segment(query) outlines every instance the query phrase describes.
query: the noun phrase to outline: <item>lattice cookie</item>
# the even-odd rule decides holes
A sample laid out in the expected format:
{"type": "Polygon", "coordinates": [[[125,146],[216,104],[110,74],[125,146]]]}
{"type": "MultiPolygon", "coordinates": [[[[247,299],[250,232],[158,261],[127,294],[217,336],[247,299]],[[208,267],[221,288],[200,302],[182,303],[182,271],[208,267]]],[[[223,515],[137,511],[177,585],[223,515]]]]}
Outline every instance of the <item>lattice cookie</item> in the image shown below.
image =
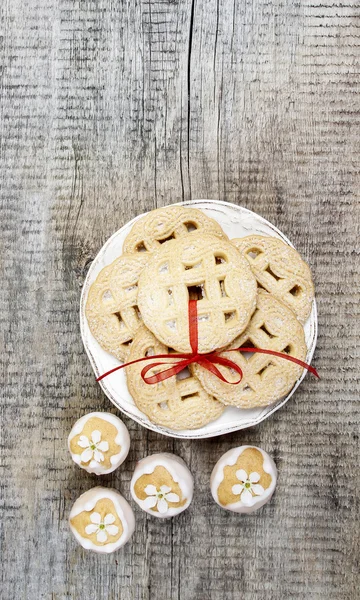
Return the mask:
{"type": "Polygon", "coordinates": [[[203,234],[193,234],[166,243],[150,256],[149,261],[139,279],[138,304],[145,324],[163,344],[182,352],[190,352],[188,313],[188,299],[196,299],[198,312],[199,352],[205,353],[228,344],[245,329],[255,308],[257,290],[256,281],[247,261],[232,244],[215,236],[203,234]]]}
{"type": "Polygon", "coordinates": [[[142,321],[137,305],[138,282],[139,276],[147,261],[148,256],[143,254],[124,254],[102,270],[90,288],[86,305],[86,315],[90,330],[101,346],[108,352],[122,361],[126,359],[132,339],[142,321]]]}
{"type": "Polygon", "coordinates": [[[303,324],[310,314],[314,297],[314,287],[310,269],[300,256],[297,251],[277,238],[253,235],[247,237],[230,240],[247,259],[259,285],[292,309],[303,324]]]}
{"type": "Polygon", "coordinates": [[[201,211],[197,209],[180,206],[170,206],[151,211],[135,222],[130,232],[124,242],[123,251],[128,253],[135,252],[147,251],[151,252],[155,250],[168,240],[181,237],[190,233],[195,232],[209,233],[225,239],[227,238],[220,225],[214,220],[206,215],[201,211]]]}
{"type": "MultiPolygon", "coordinates": [[[[242,408],[251,408],[269,405],[278,400],[289,392],[301,374],[303,368],[296,364],[278,357],[254,353],[228,352],[224,351],[222,356],[230,359],[240,366],[243,372],[243,378],[239,385],[234,385],[225,383],[215,376],[196,364],[192,366],[192,371],[199,379],[206,391],[226,405],[232,405],[242,408]]],[[[231,348],[244,347],[256,347],[289,354],[304,361],[306,356],[307,349],[305,341],[303,328],[292,311],[282,303],[265,291],[260,290],[258,296],[257,307],[245,332],[231,343],[231,348]]],[[[238,374],[223,367],[218,367],[228,380],[235,382],[238,378],[238,374]]]]}
{"type": "MultiPolygon", "coordinates": [[[[128,387],[136,405],[154,423],[174,430],[191,429],[197,429],[218,418],[224,410],[224,406],[206,393],[198,380],[185,370],[177,376],[156,384],[146,384],[141,377],[141,371],[146,363],[142,362],[131,366],[125,367],[128,387]]],[[[168,348],[159,342],[147,328],[143,326],[137,332],[132,343],[128,360],[130,361],[147,356],[169,352],[168,348]]],[[[150,370],[147,376],[152,375],[167,367],[166,366],[150,370]]]]}

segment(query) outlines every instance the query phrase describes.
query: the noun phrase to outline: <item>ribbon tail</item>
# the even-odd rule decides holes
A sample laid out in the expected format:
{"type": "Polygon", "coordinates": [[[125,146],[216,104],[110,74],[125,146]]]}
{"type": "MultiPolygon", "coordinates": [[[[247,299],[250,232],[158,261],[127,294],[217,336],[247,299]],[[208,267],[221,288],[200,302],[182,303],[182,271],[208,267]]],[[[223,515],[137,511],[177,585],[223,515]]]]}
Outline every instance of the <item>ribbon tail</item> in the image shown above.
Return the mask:
{"type": "Polygon", "coordinates": [[[265,354],[275,356],[289,361],[299,365],[310,372],[316,377],[320,380],[320,377],[316,369],[307,363],[297,358],[291,356],[287,354],[275,351],[258,348],[246,348],[241,347],[234,349],[226,350],[226,352],[234,352],[232,351],[247,352],[265,354]]]}

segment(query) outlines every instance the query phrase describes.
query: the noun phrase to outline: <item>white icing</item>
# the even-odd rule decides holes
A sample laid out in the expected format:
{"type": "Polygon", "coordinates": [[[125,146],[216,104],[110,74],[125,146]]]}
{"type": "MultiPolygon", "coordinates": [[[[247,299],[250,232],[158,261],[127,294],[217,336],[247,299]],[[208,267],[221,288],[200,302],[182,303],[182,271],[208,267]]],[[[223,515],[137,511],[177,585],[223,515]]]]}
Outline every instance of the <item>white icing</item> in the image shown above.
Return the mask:
{"type": "Polygon", "coordinates": [[[131,493],[133,498],[136,502],[143,510],[152,515],[159,518],[165,518],[172,517],[182,512],[190,505],[193,495],[193,477],[185,463],[180,457],[169,453],[159,453],[147,457],[139,461],[136,466],[131,482],[131,493]],[[145,474],[152,474],[157,466],[162,466],[169,472],[173,479],[179,486],[186,501],[183,506],[175,507],[166,507],[162,501],[159,508],[158,502],[162,500],[159,496],[161,494],[165,499],[166,504],[169,502],[178,502],[174,498],[175,494],[166,486],[161,486],[161,488],[167,488],[167,490],[156,489],[155,486],[148,485],[145,491],[148,497],[144,500],[140,500],[136,495],[134,489],[135,484],[138,479],[145,474]],[[158,513],[150,509],[157,505],[158,513]],[[151,502],[149,498],[155,498],[151,502]],[[159,511],[161,507],[163,512],[159,511]]]}
{"type": "MultiPolygon", "coordinates": [[[[111,553],[127,543],[133,533],[135,526],[135,520],[133,512],[127,501],[115,490],[98,486],[91,489],[84,493],[77,499],[72,508],[69,517],[69,523],[71,531],[80,545],[86,549],[101,553],[111,553]],[[88,512],[93,510],[97,502],[103,499],[108,499],[112,501],[115,507],[118,516],[122,524],[123,532],[119,539],[114,542],[101,546],[95,545],[90,539],[82,537],[75,527],[72,525],[71,520],[84,511],[88,512]]],[[[107,536],[110,540],[112,535],[116,535],[115,531],[112,524],[114,520],[109,517],[110,513],[103,518],[106,523],[107,536]]],[[[97,517],[98,513],[94,512],[90,516],[91,523],[97,526],[102,521],[97,517]]],[[[86,531],[89,533],[96,531],[86,531]]],[[[96,526],[96,530],[100,529],[96,526]]]]}
{"type": "MultiPolygon", "coordinates": [[[[210,482],[211,492],[215,501],[224,509],[239,513],[250,513],[260,508],[270,500],[275,490],[277,479],[277,471],[275,463],[272,459],[265,451],[260,448],[252,446],[242,446],[230,450],[223,455],[216,464],[212,472],[210,482]],[[262,455],[264,460],[263,465],[263,470],[271,476],[271,481],[270,486],[265,490],[259,488],[262,486],[256,487],[255,477],[252,477],[253,481],[251,482],[250,475],[255,475],[255,473],[246,473],[243,469],[239,469],[236,474],[239,483],[234,485],[241,485],[245,474],[247,476],[246,481],[251,483],[251,485],[258,493],[252,496],[245,495],[245,504],[242,500],[242,495],[238,502],[224,506],[219,502],[218,495],[218,488],[224,478],[224,470],[225,466],[233,466],[237,461],[240,455],[248,448],[256,448],[262,455]]],[[[237,487],[237,493],[241,492],[237,487]]]]}
{"type": "Polygon", "coordinates": [[[85,414],[74,425],[68,437],[68,448],[72,458],[75,463],[88,472],[100,475],[111,473],[123,463],[128,454],[130,446],[130,437],[127,429],[124,423],[116,416],[110,413],[96,412],[85,414]],[[101,463],[104,458],[102,453],[106,451],[105,440],[101,441],[101,432],[99,441],[94,443],[93,437],[95,432],[95,440],[97,440],[96,429],[91,435],[91,440],[82,435],[78,443],[80,447],[85,449],[82,454],[75,454],[71,451],[70,444],[71,440],[76,436],[81,434],[87,421],[92,418],[99,418],[112,424],[117,430],[117,434],[115,439],[115,443],[120,446],[120,452],[110,457],[111,467],[106,469],[101,463]],[[81,464],[86,461],[84,459],[89,457],[90,451],[93,455],[92,459],[88,465],[81,464]],[[91,450],[92,445],[96,445],[96,450],[91,450]],[[88,450],[88,454],[84,457],[84,452],[88,450]],[[85,445],[87,440],[91,446],[85,445]]]}

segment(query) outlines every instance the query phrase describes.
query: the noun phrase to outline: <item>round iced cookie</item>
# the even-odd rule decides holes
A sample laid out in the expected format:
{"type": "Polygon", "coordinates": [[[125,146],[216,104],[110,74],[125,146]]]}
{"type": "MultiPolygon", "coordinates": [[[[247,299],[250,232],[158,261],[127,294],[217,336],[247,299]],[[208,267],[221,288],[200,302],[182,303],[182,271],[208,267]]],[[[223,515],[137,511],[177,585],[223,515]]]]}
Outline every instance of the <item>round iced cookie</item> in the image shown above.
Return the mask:
{"type": "Polygon", "coordinates": [[[242,446],[230,450],[223,455],[216,464],[212,472],[210,483],[212,496],[221,507],[227,510],[239,513],[250,513],[260,508],[270,500],[276,487],[277,475],[276,465],[270,456],[262,449],[251,446],[242,446]]]}
{"type": "Polygon", "coordinates": [[[71,530],[79,544],[86,549],[101,553],[111,553],[127,543],[135,529],[135,520],[133,512],[127,501],[115,490],[102,487],[95,487],[82,494],[73,505],[69,517],[69,523],[71,530]]]}
{"type": "Polygon", "coordinates": [[[159,518],[167,518],[175,516],[182,512],[190,505],[193,494],[193,477],[187,466],[181,458],[172,454],[166,453],[159,453],[147,457],[139,461],[136,466],[131,482],[131,493],[134,500],[143,510],[152,515],[159,518]]]}
{"type": "Polygon", "coordinates": [[[68,437],[68,446],[71,456],[75,463],[88,472],[100,475],[110,473],[120,466],[128,455],[130,444],[130,439],[128,431],[123,422],[117,417],[110,413],[95,412],[84,415],[74,425],[68,437]]]}

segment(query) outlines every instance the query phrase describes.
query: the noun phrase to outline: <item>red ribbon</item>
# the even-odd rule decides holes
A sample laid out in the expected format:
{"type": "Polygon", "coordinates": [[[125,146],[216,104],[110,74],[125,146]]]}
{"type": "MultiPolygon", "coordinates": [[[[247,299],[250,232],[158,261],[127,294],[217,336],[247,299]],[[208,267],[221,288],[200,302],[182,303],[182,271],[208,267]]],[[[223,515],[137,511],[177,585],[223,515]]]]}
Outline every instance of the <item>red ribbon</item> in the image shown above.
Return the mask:
{"type": "MultiPolygon", "coordinates": [[[[196,363],[215,375],[223,382],[231,384],[238,384],[241,382],[243,375],[242,369],[237,364],[221,355],[224,350],[203,354],[198,354],[198,333],[197,300],[190,300],[188,305],[189,327],[189,336],[192,353],[162,354],[144,357],[123,364],[112,369],[98,377],[96,381],[99,381],[116,371],[130,365],[145,361],[156,359],[161,359],[161,362],[153,362],[142,369],[141,376],[144,382],[148,384],[152,384],[160,382],[177,374],[193,363],[196,363]],[[216,364],[230,368],[236,371],[239,375],[239,380],[232,382],[227,380],[216,366],[216,364]],[[154,375],[147,376],[148,371],[154,368],[169,364],[172,366],[154,375]],[[176,360],[176,365],[172,362],[176,360]]],[[[295,363],[306,369],[318,378],[319,376],[316,369],[301,360],[280,352],[258,348],[241,348],[225,350],[227,352],[246,352],[266,354],[282,358],[295,363]]]]}

